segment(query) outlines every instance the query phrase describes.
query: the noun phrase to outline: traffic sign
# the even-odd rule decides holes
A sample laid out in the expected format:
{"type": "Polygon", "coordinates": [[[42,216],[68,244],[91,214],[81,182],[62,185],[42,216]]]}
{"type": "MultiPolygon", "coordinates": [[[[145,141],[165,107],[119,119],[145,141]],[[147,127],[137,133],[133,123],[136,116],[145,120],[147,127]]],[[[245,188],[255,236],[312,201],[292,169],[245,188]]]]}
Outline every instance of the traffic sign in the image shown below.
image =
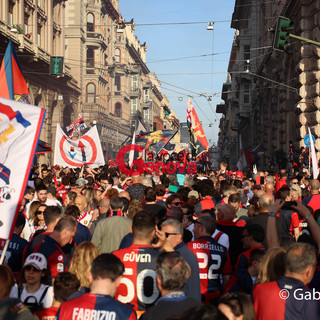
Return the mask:
{"type": "MultiPolygon", "coordinates": [[[[305,136],[304,141],[305,145],[310,148],[311,146],[310,140],[310,136],[309,134],[305,136]]],[[[313,142],[314,145],[315,143],[315,139],[313,135],[311,135],[313,142]]]]}

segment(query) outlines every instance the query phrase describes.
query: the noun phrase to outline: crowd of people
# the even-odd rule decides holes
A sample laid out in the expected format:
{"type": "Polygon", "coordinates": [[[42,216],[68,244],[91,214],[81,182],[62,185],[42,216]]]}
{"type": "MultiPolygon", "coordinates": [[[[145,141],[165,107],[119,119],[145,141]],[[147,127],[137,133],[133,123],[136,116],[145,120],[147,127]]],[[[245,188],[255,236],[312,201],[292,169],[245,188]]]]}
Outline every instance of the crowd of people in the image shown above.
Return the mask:
{"type": "Polygon", "coordinates": [[[3,264],[0,268],[0,319],[111,319],[191,319],[249,320],[320,319],[320,181],[309,176],[308,172],[257,172],[227,171],[227,163],[221,163],[219,171],[209,170],[195,174],[164,174],[160,176],[149,174],[126,176],[115,166],[105,166],[93,169],[85,167],[74,169],[42,165],[32,170],[3,264]]]}

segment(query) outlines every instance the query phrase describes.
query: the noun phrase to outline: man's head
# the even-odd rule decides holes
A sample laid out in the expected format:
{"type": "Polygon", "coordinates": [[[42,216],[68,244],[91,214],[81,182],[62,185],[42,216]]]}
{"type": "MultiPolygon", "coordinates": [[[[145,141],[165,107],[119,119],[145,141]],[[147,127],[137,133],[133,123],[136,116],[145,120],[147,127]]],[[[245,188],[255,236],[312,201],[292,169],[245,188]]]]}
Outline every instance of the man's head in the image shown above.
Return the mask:
{"type": "Polygon", "coordinates": [[[243,244],[245,249],[251,249],[252,247],[262,245],[263,242],[265,237],[265,233],[263,228],[260,225],[256,224],[250,224],[252,225],[247,225],[244,229],[242,234],[242,238],[243,244]]]}
{"type": "Polygon", "coordinates": [[[236,187],[234,186],[228,186],[224,187],[222,192],[223,196],[223,197],[228,199],[232,194],[237,194],[237,190],[238,191],[236,187]]]}
{"type": "Polygon", "coordinates": [[[124,266],[120,259],[112,254],[106,253],[102,254],[93,260],[90,273],[89,274],[89,279],[91,283],[91,289],[93,285],[94,287],[95,282],[104,282],[108,287],[109,294],[113,297],[115,296],[117,288],[120,283],[122,274],[124,273],[124,266]]]}
{"type": "Polygon", "coordinates": [[[36,190],[37,190],[37,196],[38,200],[42,203],[45,203],[47,199],[47,188],[46,186],[42,184],[43,185],[39,185],[36,190]]]}
{"type": "Polygon", "coordinates": [[[291,197],[290,196],[290,189],[287,187],[283,187],[278,190],[278,194],[277,194],[279,199],[283,201],[290,201],[291,197]]]}
{"type": "Polygon", "coordinates": [[[217,206],[217,219],[220,220],[233,221],[235,217],[236,211],[234,207],[230,204],[227,204],[223,205],[217,206]]]}
{"type": "Polygon", "coordinates": [[[170,195],[169,195],[167,199],[166,200],[166,204],[168,208],[175,207],[181,207],[182,203],[182,199],[181,195],[177,194],[178,193],[174,193],[170,195]]]}
{"type": "Polygon", "coordinates": [[[317,256],[315,247],[309,244],[300,242],[292,245],[287,251],[285,255],[286,276],[290,276],[301,280],[304,284],[308,284],[312,279],[316,268],[317,260],[317,256]]]}
{"type": "Polygon", "coordinates": [[[141,241],[150,241],[150,244],[154,236],[156,224],[156,220],[155,215],[150,212],[142,211],[141,211],[135,215],[133,219],[132,226],[132,231],[134,240],[141,241]]]}
{"type": "Polygon", "coordinates": [[[197,184],[198,184],[198,189],[197,187],[198,192],[202,198],[207,197],[205,196],[210,196],[213,194],[214,190],[214,186],[212,180],[208,179],[204,179],[206,180],[199,180],[197,184]]]}
{"type": "Polygon", "coordinates": [[[181,254],[177,252],[165,252],[158,255],[156,266],[157,284],[160,291],[162,295],[172,291],[182,291],[187,280],[190,275],[190,269],[181,254]]]}
{"type": "Polygon", "coordinates": [[[52,225],[55,226],[58,221],[62,216],[62,211],[60,207],[56,206],[47,206],[45,210],[43,214],[44,214],[44,219],[47,226],[47,227],[52,225]]]}
{"type": "Polygon", "coordinates": [[[130,202],[131,199],[129,193],[126,191],[122,191],[120,192],[119,192],[118,196],[122,198],[127,198],[130,202]]]}
{"type": "Polygon", "coordinates": [[[311,191],[319,191],[320,187],[320,183],[319,180],[315,179],[311,179],[313,180],[310,180],[309,184],[310,184],[311,191]]]}
{"type": "Polygon", "coordinates": [[[25,225],[26,221],[25,216],[22,214],[18,214],[15,226],[14,231],[16,234],[20,235],[25,225]]]}
{"type": "Polygon", "coordinates": [[[52,235],[54,238],[60,245],[62,247],[69,243],[71,243],[76,232],[77,227],[77,223],[76,219],[71,216],[66,216],[62,218],[61,218],[58,222],[54,228],[54,231],[52,235]]]}
{"type": "Polygon", "coordinates": [[[201,216],[195,221],[194,230],[194,235],[195,239],[198,239],[199,237],[206,236],[211,236],[214,232],[216,228],[216,223],[214,219],[212,217],[208,216],[201,216]]]}
{"type": "Polygon", "coordinates": [[[87,204],[88,206],[86,199],[84,195],[78,195],[75,200],[75,205],[79,208],[80,212],[81,213],[83,213],[87,208],[87,204]]]}
{"type": "Polygon", "coordinates": [[[60,303],[67,301],[70,296],[79,289],[80,285],[80,282],[75,275],[69,272],[62,272],[57,275],[54,281],[53,289],[54,291],[54,300],[60,303]]]}
{"type": "Polygon", "coordinates": [[[112,197],[111,196],[110,202],[110,206],[111,210],[122,210],[124,204],[122,199],[120,197],[116,196],[112,197]]]}
{"type": "Polygon", "coordinates": [[[234,207],[236,211],[237,212],[239,208],[241,203],[240,200],[240,195],[238,194],[231,194],[228,199],[228,203],[234,207]]]}
{"type": "Polygon", "coordinates": [[[179,244],[182,242],[183,236],[183,229],[182,224],[178,220],[172,219],[166,219],[161,225],[161,231],[165,232],[168,241],[172,248],[174,248],[179,244]]]}
{"type": "Polygon", "coordinates": [[[83,178],[78,178],[75,183],[75,187],[82,190],[82,188],[83,190],[88,183],[88,180],[87,180],[83,178]]]}
{"type": "Polygon", "coordinates": [[[172,207],[167,211],[166,218],[169,219],[174,219],[180,221],[178,222],[182,222],[183,215],[183,211],[182,211],[181,207],[172,207]]]}
{"type": "Polygon", "coordinates": [[[152,180],[150,178],[146,177],[141,177],[140,179],[140,183],[147,187],[152,187],[152,180]]]}
{"type": "Polygon", "coordinates": [[[250,269],[250,275],[252,276],[256,276],[258,275],[261,268],[263,258],[266,252],[265,250],[259,249],[253,249],[250,253],[249,258],[248,265],[250,269]]]}
{"type": "Polygon", "coordinates": [[[147,203],[154,202],[155,202],[156,198],[156,193],[155,189],[151,187],[147,187],[144,191],[144,196],[147,203]]]}
{"type": "Polygon", "coordinates": [[[270,182],[267,182],[265,185],[265,193],[273,194],[274,190],[274,184],[270,182]]]}
{"type": "Polygon", "coordinates": [[[263,195],[259,197],[259,202],[258,202],[260,210],[259,208],[260,213],[261,212],[268,212],[270,207],[273,203],[274,202],[274,198],[273,195],[265,193],[263,195]]]}
{"type": "Polygon", "coordinates": [[[106,198],[105,198],[101,200],[100,200],[98,205],[99,213],[99,214],[103,214],[107,212],[109,210],[109,206],[110,200],[106,198]]]}
{"type": "MultiPolygon", "coordinates": [[[[100,186],[104,189],[110,184],[109,181],[109,179],[107,175],[101,175],[100,178],[100,186]]],[[[113,182],[114,181],[112,181],[111,186],[113,182]]]]}
{"type": "Polygon", "coordinates": [[[27,186],[26,189],[25,193],[24,198],[28,200],[28,201],[32,201],[35,195],[35,189],[33,187],[29,186],[27,186]]]}

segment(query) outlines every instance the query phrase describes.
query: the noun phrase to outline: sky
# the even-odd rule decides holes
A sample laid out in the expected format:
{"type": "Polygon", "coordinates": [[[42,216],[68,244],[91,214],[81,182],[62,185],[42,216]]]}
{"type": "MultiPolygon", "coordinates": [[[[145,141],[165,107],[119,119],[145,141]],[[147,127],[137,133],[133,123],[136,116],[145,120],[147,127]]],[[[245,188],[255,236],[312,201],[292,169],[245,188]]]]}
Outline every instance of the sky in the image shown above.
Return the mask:
{"type": "Polygon", "coordinates": [[[135,33],[141,43],[147,42],[147,59],[146,64],[151,72],[155,72],[161,84],[161,91],[169,98],[169,105],[176,114],[180,122],[186,122],[186,109],[189,96],[201,122],[210,146],[218,140],[220,114],[215,113],[216,105],[223,102],[221,98],[222,85],[226,80],[229,57],[235,30],[230,28],[232,14],[234,10],[234,0],[222,0],[163,0],[159,1],[149,0],[119,0],[120,11],[124,19],[129,22],[133,17],[136,25],[135,33]],[[213,31],[206,29],[209,21],[215,21],[213,31]],[[212,101],[208,101],[208,96],[212,96],[212,101]],[[155,25],[164,23],[168,25],[155,25]]]}

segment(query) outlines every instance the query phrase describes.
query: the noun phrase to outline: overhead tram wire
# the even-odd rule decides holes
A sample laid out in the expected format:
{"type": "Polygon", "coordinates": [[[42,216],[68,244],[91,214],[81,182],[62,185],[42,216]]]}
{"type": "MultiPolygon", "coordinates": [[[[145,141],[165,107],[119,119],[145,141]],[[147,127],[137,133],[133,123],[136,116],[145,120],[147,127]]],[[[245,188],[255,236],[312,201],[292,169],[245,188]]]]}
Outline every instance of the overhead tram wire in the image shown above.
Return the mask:
{"type": "Polygon", "coordinates": [[[200,106],[197,102],[193,96],[189,95],[190,99],[191,97],[195,103],[198,107],[199,109],[207,119],[209,122],[210,123],[212,122],[210,120],[204,111],[202,110],[200,106]]]}

